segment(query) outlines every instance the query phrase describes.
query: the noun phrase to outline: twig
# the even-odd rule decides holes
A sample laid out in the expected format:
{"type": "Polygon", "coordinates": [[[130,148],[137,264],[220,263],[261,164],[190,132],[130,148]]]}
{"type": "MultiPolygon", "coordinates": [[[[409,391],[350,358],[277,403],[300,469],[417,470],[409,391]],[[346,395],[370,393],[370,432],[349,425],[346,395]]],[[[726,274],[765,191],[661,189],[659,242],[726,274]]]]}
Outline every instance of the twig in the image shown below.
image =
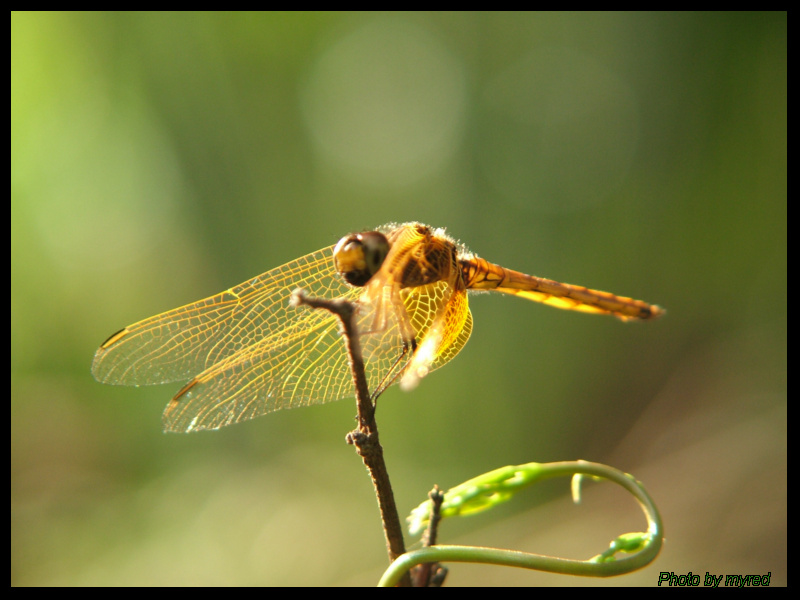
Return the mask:
{"type": "MultiPolygon", "coordinates": [[[[347,300],[308,297],[303,290],[296,290],[292,296],[293,305],[306,305],[313,308],[327,310],[338,317],[342,326],[341,332],[346,344],[349,363],[356,394],[358,414],[358,427],[347,435],[346,439],[349,444],[353,444],[369,471],[377,496],[390,562],[394,560],[405,553],[405,549],[400,521],[383,455],[383,451],[379,441],[378,430],[375,418],[375,406],[371,400],[365,372],[365,368],[358,334],[354,323],[355,305],[347,300]]],[[[400,586],[411,586],[410,576],[406,573],[399,583],[400,586]]]]}
{"type": "MultiPolygon", "coordinates": [[[[431,502],[431,507],[428,526],[423,534],[422,543],[423,547],[429,547],[435,545],[438,533],[438,526],[441,519],[441,506],[444,499],[444,494],[436,484],[428,495],[431,502]]],[[[433,563],[423,563],[412,569],[414,587],[441,587],[443,583],[448,571],[437,562],[433,563]]]]}

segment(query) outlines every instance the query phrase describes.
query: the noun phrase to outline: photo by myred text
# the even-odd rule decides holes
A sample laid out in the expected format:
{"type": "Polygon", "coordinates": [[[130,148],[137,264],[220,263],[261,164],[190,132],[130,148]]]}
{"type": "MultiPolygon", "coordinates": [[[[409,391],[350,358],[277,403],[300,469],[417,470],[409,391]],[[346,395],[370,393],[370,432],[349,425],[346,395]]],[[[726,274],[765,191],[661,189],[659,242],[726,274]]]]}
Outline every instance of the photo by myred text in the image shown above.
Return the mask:
{"type": "MultiPolygon", "coordinates": [[[[761,575],[749,574],[745,575],[739,574],[734,574],[716,575],[706,572],[702,580],[702,587],[718,587],[723,584],[726,587],[769,586],[770,582],[771,572],[761,575]]],[[[701,587],[701,575],[690,573],[677,575],[673,572],[660,572],[658,582],[658,586],[694,587],[701,587]]]]}

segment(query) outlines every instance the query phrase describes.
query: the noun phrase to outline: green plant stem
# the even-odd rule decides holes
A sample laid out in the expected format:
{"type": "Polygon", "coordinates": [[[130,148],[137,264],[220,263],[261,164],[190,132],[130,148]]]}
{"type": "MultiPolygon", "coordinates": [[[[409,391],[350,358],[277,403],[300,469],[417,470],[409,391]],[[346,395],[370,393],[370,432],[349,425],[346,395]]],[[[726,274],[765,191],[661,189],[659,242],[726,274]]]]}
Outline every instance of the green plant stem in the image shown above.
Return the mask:
{"type": "Polygon", "coordinates": [[[540,479],[570,475],[586,475],[610,480],[625,488],[636,498],[645,514],[648,524],[648,540],[639,552],[618,558],[609,558],[608,552],[586,560],[575,560],[502,549],[467,546],[441,545],[424,548],[407,553],[397,559],[384,574],[379,586],[393,586],[415,565],[430,562],[471,562],[509,566],[582,576],[608,577],[637,570],[654,560],[662,547],[663,529],[660,516],[652,500],[639,482],[629,475],[605,465],[583,461],[566,461],[541,465],[542,473],[540,479]]]}

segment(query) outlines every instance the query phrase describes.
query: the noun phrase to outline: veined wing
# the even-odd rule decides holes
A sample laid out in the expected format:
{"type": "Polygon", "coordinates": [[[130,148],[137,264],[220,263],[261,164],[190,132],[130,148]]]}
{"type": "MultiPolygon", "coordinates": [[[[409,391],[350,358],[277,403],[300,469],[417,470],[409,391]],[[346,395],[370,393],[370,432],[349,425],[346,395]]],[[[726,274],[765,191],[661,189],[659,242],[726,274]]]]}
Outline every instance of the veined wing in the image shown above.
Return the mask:
{"type": "Polygon", "coordinates": [[[332,258],[332,247],[328,247],[285,264],[217,295],[149,318],[129,326],[109,338],[96,352],[92,367],[93,376],[102,383],[125,385],[146,385],[188,380],[197,375],[264,340],[276,340],[275,336],[288,328],[302,326],[307,328],[325,320],[328,315],[317,311],[298,310],[289,306],[290,294],[300,286],[313,296],[339,297],[354,293],[335,273],[332,258]]]}
{"type": "Polygon", "coordinates": [[[347,298],[358,303],[356,318],[371,390],[396,381],[411,359],[401,331],[408,332],[409,323],[417,340],[428,340],[426,354],[417,356],[416,363],[429,370],[442,365],[456,355],[469,338],[472,323],[463,290],[454,295],[451,285],[442,281],[419,287],[398,290],[395,282],[387,275],[372,287],[373,293],[346,285],[334,269],[331,246],[293,261],[214,296],[135,323],[110,337],[96,353],[92,369],[95,378],[104,383],[135,385],[188,381],[164,410],[164,426],[167,431],[214,429],[283,408],[317,404],[352,396],[352,380],[336,319],[328,311],[289,307],[289,299],[294,289],[303,288],[309,295],[326,298],[347,298]]]}
{"type": "MultiPolygon", "coordinates": [[[[353,385],[344,344],[339,331],[339,321],[325,310],[301,307],[288,309],[299,313],[288,326],[269,335],[212,366],[190,381],[170,402],[163,413],[165,431],[185,432],[217,428],[256,417],[276,410],[332,401],[353,395],[353,385]]],[[[359,290],[348,290],[345,295],[353,301],[359,290]]]]}
{"type": "Polygon", "coordinates": [[[472,330],[472,316],[468,306],[467,294],[463,289],[455,290],[443,281],[423,286],[425,294],[412,293],[406,300],[407,310],[417,328],[420,315],[426,320],[421,326],[424,333],[420,340],[419,345],[406,370],[401,381],[401,387],[405,390],[413,389],[418,384],[419,380],[433,370],[442,366],[454,358],[468,341],[472,330]],[[414,304],[420,303],[434,308],[420,311],[414,304]]]}
{"type": "MultiPolygon", "coordinates": [[[[275,335],[269,336],[216,364],[196,377],[175,396],[164,412],[164,430],[181,432],[217,428],[281,409],[322,403],[353,396],[353,382],[343,341],[338,331],[338,321],[323,309],[306,311],[288,327],[275,335]]],[[[349,287],[345,295],[358,302],[356,325],[359,332],[369,389],[374,392],[379,386],[397,382],[411,359],[403,354],[403,343],[398,315],[380,304],[384,301],[379,295],[373,298],[357,297],[363,290],[349,287]],[[386,311],[379,319],[380,329],[375,329],[377,311],[386,311]]],[[[461,320],[456,332],[454,321],[438,345],[439,352],[432,356],[430,369],[440,366],[454,357],[465,343],[471,330],[471,317],[466,306],[466,295],[462,293],[450,312],[445,305],[448,295],[445,281],[402,291],[404,307],[419,338],[424,340],[439,315],[457,314],[461,320]]]]}

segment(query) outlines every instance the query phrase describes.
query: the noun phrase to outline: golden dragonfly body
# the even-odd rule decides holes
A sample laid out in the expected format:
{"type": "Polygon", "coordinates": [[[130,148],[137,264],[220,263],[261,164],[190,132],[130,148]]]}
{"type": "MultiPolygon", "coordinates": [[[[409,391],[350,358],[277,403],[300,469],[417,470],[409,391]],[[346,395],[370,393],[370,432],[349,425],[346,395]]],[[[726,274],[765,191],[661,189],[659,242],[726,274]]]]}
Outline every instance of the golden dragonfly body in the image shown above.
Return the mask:
{"type": "Polygon", "coordinates": [[[182,432],[219,428],[283,408],[318,404],[353,396],[352,381],[336,318],[326,311],[291,307],[289,300],[294,290],[301,287],[309,296],[349,299],[357,305],[356,321],[371,390],[398,380],[410,387],[430,371],[450,361],[465,346],[472,329],[467,290],[493,290],[567,309],[615,316],[623,320],[656,318],[664,310],[638,300],[527,275],[491,263],[472,254],[440,230],[417,223],[383,226],[376,231],[349,235],[336,244],[297,259],[214,296],[140,321],[110,336],[96,352],[92,367],[94,378],[103,383],[135,386],[188,381],[164,410],[164,430],[182,432]]]}

